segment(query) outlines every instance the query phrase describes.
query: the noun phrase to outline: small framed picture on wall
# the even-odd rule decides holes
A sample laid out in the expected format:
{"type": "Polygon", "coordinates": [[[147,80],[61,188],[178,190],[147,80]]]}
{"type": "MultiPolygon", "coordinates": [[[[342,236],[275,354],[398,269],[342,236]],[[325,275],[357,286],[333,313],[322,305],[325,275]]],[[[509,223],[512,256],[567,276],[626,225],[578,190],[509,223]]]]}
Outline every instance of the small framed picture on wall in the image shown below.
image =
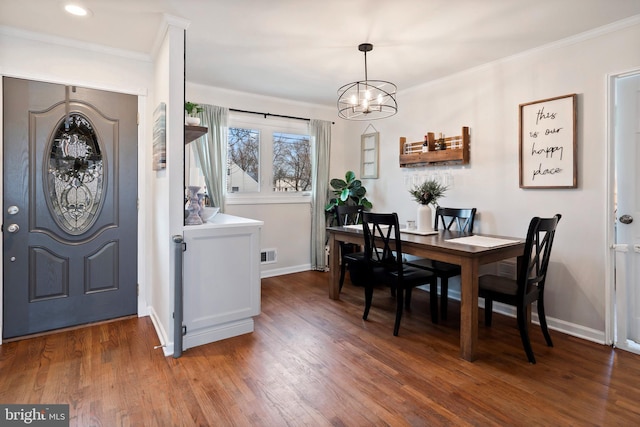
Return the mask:
{"type": "Polygon", "coordinates": [[[373,132],[375,133],[361,134],[361,169],[360,174],[361,178],[370,179],[378,179],[378,158],[379,136],[379,132],[373,132]]]}

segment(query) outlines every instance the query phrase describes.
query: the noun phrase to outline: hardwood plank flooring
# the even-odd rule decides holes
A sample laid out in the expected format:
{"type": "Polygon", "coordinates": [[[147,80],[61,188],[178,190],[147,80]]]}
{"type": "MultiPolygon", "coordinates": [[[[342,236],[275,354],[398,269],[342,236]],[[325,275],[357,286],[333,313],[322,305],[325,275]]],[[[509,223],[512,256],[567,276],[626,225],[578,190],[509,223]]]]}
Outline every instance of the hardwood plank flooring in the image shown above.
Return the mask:
{"type": "Polygon", "coordinates": [[[514,319],[495,314],[492,328],[479,324],[479,359],[471,364],[459,358],[459,305],[451,300],[449,320],[436,325],[431,324],[427,292],[415,291],[411,311],[404,315],[399,337],[392,336],[395,302],[387,289],[376,290],[368,322],[362,320],[363,290],[346,282],[339,302],[328,299],[328,273],[306,272],[263,279],[262,308],[253,333],[186,350],[181,358],[163,357],[150,318],[128,319],[7,343],[0,347],[0,402],[28,404],[69,403],[71,426],[436,426],[444,425],[601,426],[640,425],[640,356],[551,331],[555,347],[547,348],[539,328],[534,324],[531,333],[537,365],[527,363],[514,319]]]}

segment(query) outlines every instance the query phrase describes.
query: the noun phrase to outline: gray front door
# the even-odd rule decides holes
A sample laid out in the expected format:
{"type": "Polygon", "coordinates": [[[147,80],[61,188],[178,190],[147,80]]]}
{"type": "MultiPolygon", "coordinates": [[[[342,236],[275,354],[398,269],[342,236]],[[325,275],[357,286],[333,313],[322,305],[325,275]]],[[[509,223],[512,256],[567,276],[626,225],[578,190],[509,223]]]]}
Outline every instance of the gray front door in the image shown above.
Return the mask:
{"type": "Polygon", "coordinates": [[[3,337],[8,338],[134,314],[137,308],[137,96],[3,77],[4,140],[3,163],[3,337]]]}

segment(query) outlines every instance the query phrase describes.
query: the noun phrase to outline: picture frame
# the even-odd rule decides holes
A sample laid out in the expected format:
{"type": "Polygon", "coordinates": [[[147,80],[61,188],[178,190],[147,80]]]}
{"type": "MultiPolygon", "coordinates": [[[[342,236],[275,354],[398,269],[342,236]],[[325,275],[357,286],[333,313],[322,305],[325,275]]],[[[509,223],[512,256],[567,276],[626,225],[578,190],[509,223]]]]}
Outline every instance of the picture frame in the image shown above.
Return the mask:
{"type": "Polygon", "coordinates": [[[361,135],[361,164],[360,177],[366,179],[378,179],[378,163],[379,155],[378,151],[379,145],[379,132],[374,132],[361,135]]]}
{"type": "Polygon", "coordinates": [[[550,189],[577,188],[578,183],[577,176],[577,93],[526,103],[519,105],[519,187],[525,189],[550,189]]]}
{"type": "Polygon", "coordinates": [[[154,111],[153,118],[153,161],[152,163],[154,171],[158,171],[166,168],[166,104],[162,101],[154,111]]]}

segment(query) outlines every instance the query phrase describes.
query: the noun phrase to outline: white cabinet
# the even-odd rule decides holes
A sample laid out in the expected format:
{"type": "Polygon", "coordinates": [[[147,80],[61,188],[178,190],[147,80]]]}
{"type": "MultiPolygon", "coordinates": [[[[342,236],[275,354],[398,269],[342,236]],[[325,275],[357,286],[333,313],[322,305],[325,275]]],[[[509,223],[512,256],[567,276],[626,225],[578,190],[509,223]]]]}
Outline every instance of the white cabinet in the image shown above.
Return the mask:
{"type": "Polygon", "coordinates": [[[183,323],[186,329],[182,344],[185,349],[243,334],[253,332],[254,328],[253,316],[260,314],[261,287],[260,282],[260,229],[264,222],[219,213],[212,220],[202,225],[184,227],[184,239],[186,250],[183,255],[184,313],[183,323]]]}

